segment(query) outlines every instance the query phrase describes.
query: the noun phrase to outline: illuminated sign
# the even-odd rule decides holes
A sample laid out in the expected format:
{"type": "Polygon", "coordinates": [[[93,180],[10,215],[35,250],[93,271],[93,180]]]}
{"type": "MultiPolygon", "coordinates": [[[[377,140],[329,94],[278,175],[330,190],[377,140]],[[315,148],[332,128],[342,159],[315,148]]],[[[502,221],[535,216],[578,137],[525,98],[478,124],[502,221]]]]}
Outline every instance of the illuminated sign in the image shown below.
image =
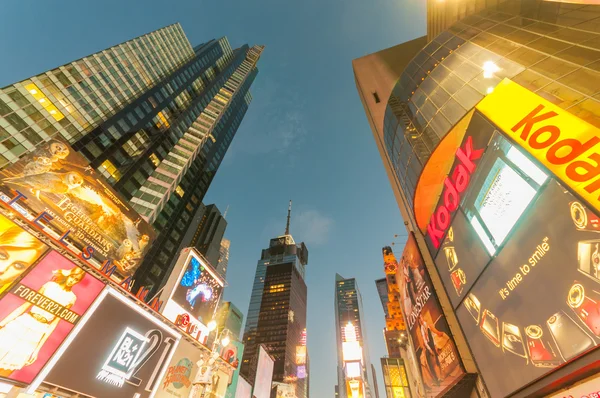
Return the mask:
{"type": "Polygon", "coordinates": [[[301,365],[297,367],[297,377],[298,379],[302,379],[306,378],[307,374],[306,371],[306,367],[305,365],[301,365]]]}
{"type": "Polygon", "coordinates": [[[135,302],[112,289],[108,287],[98,300],[96,309],[76,335],[64,348],[56,363],[50,370],[44,381],[60,387],[86,395],[119,398],[130,398],[134,396],[141,398],[151,398],[163,384],[163,380],[176,350],[181,336],[175,331],[141,308],[135,302]]]}
{"type": "Polygon", "coordinates": [[[251,398],[252,392],[252,387],[246,380],[241,377],[240,377],[238,381],[238,382],[235,394],[235,398],[251,398]]]}
{"type": "Polygon", "coordinates": [[[186,310],[173,300],[168,300],[162,312],[163,316],[168,319],[180,328],[184,332],[202,344],[206,344],[210,332],[207,326],[196,319],[186,310]]]}
{"type": "Polygon", "coordinates": [[[296,364],[298,365],[302,365],[306,364],[306,346],[296,346],[296,364]]]}
{"type": "Polygon", "coordinates": [[[154,398],[189,398],[192,388],[192,381],[199,369],[198,363],[203,357],[203,352],[204,351],[182,338],[179,344],[168,367],[163,379],[160,381],[158,389],[154,398]]]}
{"type": "Polygon", "coordinates": [[[125,200],[101,177],[96,174],[83,157],[73,150],[66,142],[54,138],[46,144],[38,146],[35,151],[23,157],[18,161],[0,171],[0,202],[19,213],[29,224],[98,269],[104,265],[111,269],[109,276],[114,276],[117,282],[132,276],[140,264],[155,235],[153,228],[127,205],[125,200]]]}
{"type": "Polygon", "coordinates": [[[104,284],[54,251],[50,251],[26,276],[12,287],[0,301],[0,368],[5,378],[29,384],[33,381],[69,334],[80,321],[82,317],[105,286],[104,284]]]}
{"type": "Polygon", "coordinates": [[[468,136],[462,147],[458,148],[456,152],[456,157],[457,161],[449,176],[444,179],[444,186],[441,202],[433,214],[427,227],[427,234],[435,248],[438,248],[447,228],[449,227],[453,212],[457,210],[461,200],[461,195],[468,187],[471,175],[475,172],[476,166],[475,161],[479,159],[483,153],[483,149],[474,149],[472,137],[468,136]]]}
{"type": "Polygon", "coordinates": [[[552,395],[548,398],[600,398],[600,381],[596,375],[590,380],[588,380],[575,386],[552,395]]]}
{"type": "Polygon", "coordinates": [[[359,380],[354,379],[350,380],[347,380],[346,384],[347,392],[347,397],[350,398],[364,398],[364,386],[362,380],[359,380]]]}
{"type": "Polygon", "coordinates": [[[600,158],[600,129],[595,127],[513,82],[505,78],[494,90],[494,93],[483,99],[476,108],[480,111],[562,181],[588,202],[595,209],[600,211],[600,158]],[[499,112],[498,109],[504,109],[509,103],[511,112],[499,112]]]}
{"type": "Polygon", "coordinates": [[[361,377],[362,369],[360,362],[345,362],[346,376],[348,378],[356,378],[361,377]]]}
{"type": "Polygon", "coordinates": [[[360,343],[357,341],[352,341],[350,342],[343,342],[342,345],[343,358],[344,362],[349,361],[362,361],[362,349],[360,343]]]}
{"type": "Polygon", "coordinates": [[[126,328],[114,347],[111,353],[107,358],[100,373],[95,377],[99,380],[122,387],[125,380],[129,380],[135,370],[135,365],[139,362],[138,360],[145,346],[149,339],[143,335],[130,328],[126,328]]]}
{"type": "Polygon", "coordinates": [[[414,235],[410,233],[400,261],[400,274],[398,278],[401,295],[402,311],[405,316],[426,391],[429,396],[436,396],[465,375],[456,346],[452,338],[449,326],[444,315],[440,304],[435,295],[435,291],[414,235]]]}
{"type": "Polygon", "coordinates": [[[173,309],[172,301],[183,310],[176,314],[170,312],[166,316],[173,321],[172,316],[177,316],[189,313],[190,317],[206,326],[214,318],[221,296],[224,285],[224,281],[207,261],[193,248],[186,248],[181,253],[174,270],[164,289],[161,299],[165,300],[173,309]]]}

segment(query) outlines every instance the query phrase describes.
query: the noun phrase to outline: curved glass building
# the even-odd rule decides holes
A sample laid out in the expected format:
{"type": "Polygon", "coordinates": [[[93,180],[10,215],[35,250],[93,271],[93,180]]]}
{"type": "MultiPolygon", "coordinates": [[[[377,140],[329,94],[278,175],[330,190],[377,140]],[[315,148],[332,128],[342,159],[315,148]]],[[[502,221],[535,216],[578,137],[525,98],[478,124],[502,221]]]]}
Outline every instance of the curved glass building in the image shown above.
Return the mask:
{"type": "MultiPolygon", "coordinates": [[[[469,0],[437,4],[428,1],[428,37],[423,37],[352,61],[357,88],[406,226],[417,243],[443,313],[434,316],[405,292],[405,318],[419,321],[408,323],[419,380],[411,382],[411,387],[423,383],[426,396],[464,396],[517,397],[591,394],[600,363],[600,250],[599,227],[592,220],[600,219],[600,102],[600,4],[531,0],[481,3],[469,0]],[[444,386],[444,363],[439,361],[438,342],[434,337],[441,318],[445,318],[461,359],[464,378],[444,386]],[[461,383],[478,379],[468,395],[454,395],[461,383]],[[445,15],[451,7],[456,15],[445,15]]],[[[411,271],[413,257],[397,253],[406,284],[415,283],[411,271]]],[[[424,393],[413,388],[413,394],[424,393]]]]}

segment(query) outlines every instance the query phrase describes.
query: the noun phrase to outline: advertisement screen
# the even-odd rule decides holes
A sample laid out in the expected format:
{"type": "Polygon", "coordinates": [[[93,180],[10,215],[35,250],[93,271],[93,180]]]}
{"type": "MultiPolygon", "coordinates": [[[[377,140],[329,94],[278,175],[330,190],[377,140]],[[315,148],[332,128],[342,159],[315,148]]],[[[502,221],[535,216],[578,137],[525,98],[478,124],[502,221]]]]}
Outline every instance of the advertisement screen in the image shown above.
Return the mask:
{"type": "Polygon", "coordinates": [[[269,398],[271,393],[272,378],[274,366],[274,362],[263,346],[261,345],[259,349],[259,356],[256,375],[253,392],[253,396],[257,398],[269,398]]]}
{"type": "Polygon", "coordinates": [[[75,250],[95,259],[100,263],[110,259],[117,268],[115,272],[122,277],[132,276],[139,266],[144,255],[156,235],[153,230],[102,177],[98,175],[85,159],[62,140],[53,139],[0,172],[0,198],[4,203],[8,204],[30,221],[37,220],[36,225],[40,228],[48,228],[52,236],[66,245],[72,245],[75,250]]]}
{"type": "Polygon", "coordinates": [[[225,349],[221,350],[221,357],[233,367],[236,367],[232,374],[231,382],[227,388],[225,398],[234,398],[236,397],[235,393],[236,391],[239,378],[240,366],[244,350],[244,346],[241,342],[233,340],[225,349]]]}
{"type": "Polygon", "coordinates": [[[168,365],[167,370],[164,377],[159,384],[155,397],[160,398],[189,398],[192,387],[192,383],[199,368],[198,361],[203,358],[201,349],[182,339],[179,344],[171,361],[168,365]]]}
{"type": "Polygon", "coordinates": [[[206,264],[199,258],[190,253],[184,272],[179,282],[174,291],[172,299],[183,308],[188,311],[196,318],[206,326],[213,318],[219,302],[223,288],[223,283],[211,267],[206,264]]]}
{"type": "Polygon", "coordinates": [[[0,215],[0,296],[16,282],[49,248],[39,240],[15,224],[4,216],[0,215]]]}
{"type": "Polygon", "coordinates": [[[295,390],[295,386],[290,384],[282,383],[272,383],[275,385],[276,391],[276,398],[296,398],[295,390]]]}
{"type": "Polygon", "coordinates": [[[237,388],[236,389],[235,398],[252,398],[252,386],[244,379],[240,377],[238,380],[237,388]]]}
{"type": "Polygon", "coordinates": [[[432,250],[437,267],[481,374],[492,397],[506,396],[551,372],[558,367],[595,349],[600,341],[600,220],[594,207],[574,195],[569,189],[580,190],[580,185],[570,185],[568,177],[579,173],[582,179],[591,168],[589,164],[574,160],[585,151],[579,140],[586,140],[593,129],[538,97],[526,104],[532,94],[512,83],[503,82],[499,91],[483,100],[471,123],[477,123],[478,131],[487,138],[491,134],[490,144],[479,160],[447,229],[439,237],[440,251],[432,250]],[[528,115],[514,115],[509,112],[499,113],[500,100],[509,101],[517,99],[525,109],[536,108],[528,115]],[[538,137],[548,132],[553,132],[547,142],[538,137]],[[481,115],[480,110],[499,125],[493,124],[481,115]],[[547,118],[542,120],[539,115],[544,107],[547,118]],[[552,139],[555,144],[550,149],[545,147],[552,139]]]}
{"type": "Polygon", "coordinates": [[[103,289],[105,285],[52,250],[21,280],[15,283],[6,291],[6,295],[0,300],[0,372],[3,377],[25,383],[31,383],[103,289]]]}
{"type": "Polygon", "coordinates": [[[397,280],[400,286],[403,311],[412,340],[428,396],[436,396],[459,379],[465,374],[454,342],[451,336],[448,324],[443,314],[427,270],[413,234],[411,234],[408,239],[400,261],[397,280]]]}
{"type": "Polygon", "coordinates": [[[179,342],[180,335],[141,308],[134,302],[109,287],[103,294],[102,300],[95,311],[67,348],[44,382],[90,396],[119,398],[150,397],[158,389],[179,342]]]}
{"type": "Polygon", "coordinates": [[[521,218],[505,245],[486,268],[457,311],[458,316],[486,383],[493,396],[506,395],[566,362],[575,358],[596,347],[600,340],[600,286],[599,271],[600,219],[552,178],[541,190],[529,209],[521,218]],[[500,370],[505,376],[500,380],[496,377],[500,370]]]}

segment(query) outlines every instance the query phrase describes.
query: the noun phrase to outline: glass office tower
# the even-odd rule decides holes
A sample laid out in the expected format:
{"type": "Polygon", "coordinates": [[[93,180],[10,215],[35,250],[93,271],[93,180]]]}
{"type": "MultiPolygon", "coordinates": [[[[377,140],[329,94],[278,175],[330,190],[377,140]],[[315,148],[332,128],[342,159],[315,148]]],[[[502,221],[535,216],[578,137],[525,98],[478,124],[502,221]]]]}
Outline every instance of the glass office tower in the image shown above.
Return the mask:
{"type": "Polygon", "coordinates": [[[251,100],[249,89],[257,74],[256,64],[263,50],[262,46],[231,48],[226,37],[192,47],[178,23],[136,38],[6,87],[0,90],[0,166],[7,164],[55,135],[63,137],[111,182],[114,188],[128,199],[132,207],[156,228],[158,236],[134,278],[138,286],[144,285],[155,291],[163,284],[170,272],[171,259],[175,257],[179,241],[186,232],[239,126],[251,100]]]}
{"type": "Polygon", "coordinates": [[[308,398],[309,361],[306,346],[307,287],[305,283],[305,270],[308,260],[308,251],[304,243],[296,244],[289,231],[289,210],[288,213],[288,224],[284,235],[271,239],[269,249],[264,249],[257,266],[244,333],[245,348],[240,373],[248,379],[255,380],[259,345],[264,345],[275,361],[272,381],[295,384],[297,398],[308,398]]]}
{"type": "Polygon", "coordinates": [[[362,396],[366,398],[376,398],[373,380],[373,371],[371,366],[366,335],[366,327],[363,318],[362,298],[356,280],[352,278],[344,278],[336,273],[335,286],[335,326],[337,346],[338,366],[337,365],[339,396],[343,398],[352,398],[362,396]]]}

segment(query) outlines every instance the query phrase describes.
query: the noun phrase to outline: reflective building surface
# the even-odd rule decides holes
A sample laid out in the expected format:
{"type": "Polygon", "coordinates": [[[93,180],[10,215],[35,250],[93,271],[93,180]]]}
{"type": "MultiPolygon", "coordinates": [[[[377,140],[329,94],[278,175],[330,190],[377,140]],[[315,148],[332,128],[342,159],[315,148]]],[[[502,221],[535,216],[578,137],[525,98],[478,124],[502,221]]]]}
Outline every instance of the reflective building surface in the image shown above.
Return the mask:
{"type": "Polygon", "coordinates": [[[264,249],[257,265],[244,333],[243,343],[245,347],[240,374],[253,381],[257,372],[259,345],[264,345],[269,353],[275,360],[273,375],[273,382],[294,384],[297,398],[308,398],[309,362],[306,344],[307,288],[304,278],[308,257],[308,251],[304,243],[296,244],[289,230],[291,203],[288,212],[288,221],[284,235],[271,239],[269,249],[264,249]]]}
{"type": "Polygon", "coordinates": [[[192,47],[179,24],[175,24],[128,41],[4,88],[0,90],[0,167],[58,134],[65,139],[130,202],[133,208],[155,227],[159,234],[135,278],[137,285],[149,287],[154,293],[163,284],[170,272],[171,260],[177,257],[179,242],[186,232],[251,101],[249,89],[257,74],[256,64],[264,47],[259,46],[232,49],[225,37],[192,47]]]}

